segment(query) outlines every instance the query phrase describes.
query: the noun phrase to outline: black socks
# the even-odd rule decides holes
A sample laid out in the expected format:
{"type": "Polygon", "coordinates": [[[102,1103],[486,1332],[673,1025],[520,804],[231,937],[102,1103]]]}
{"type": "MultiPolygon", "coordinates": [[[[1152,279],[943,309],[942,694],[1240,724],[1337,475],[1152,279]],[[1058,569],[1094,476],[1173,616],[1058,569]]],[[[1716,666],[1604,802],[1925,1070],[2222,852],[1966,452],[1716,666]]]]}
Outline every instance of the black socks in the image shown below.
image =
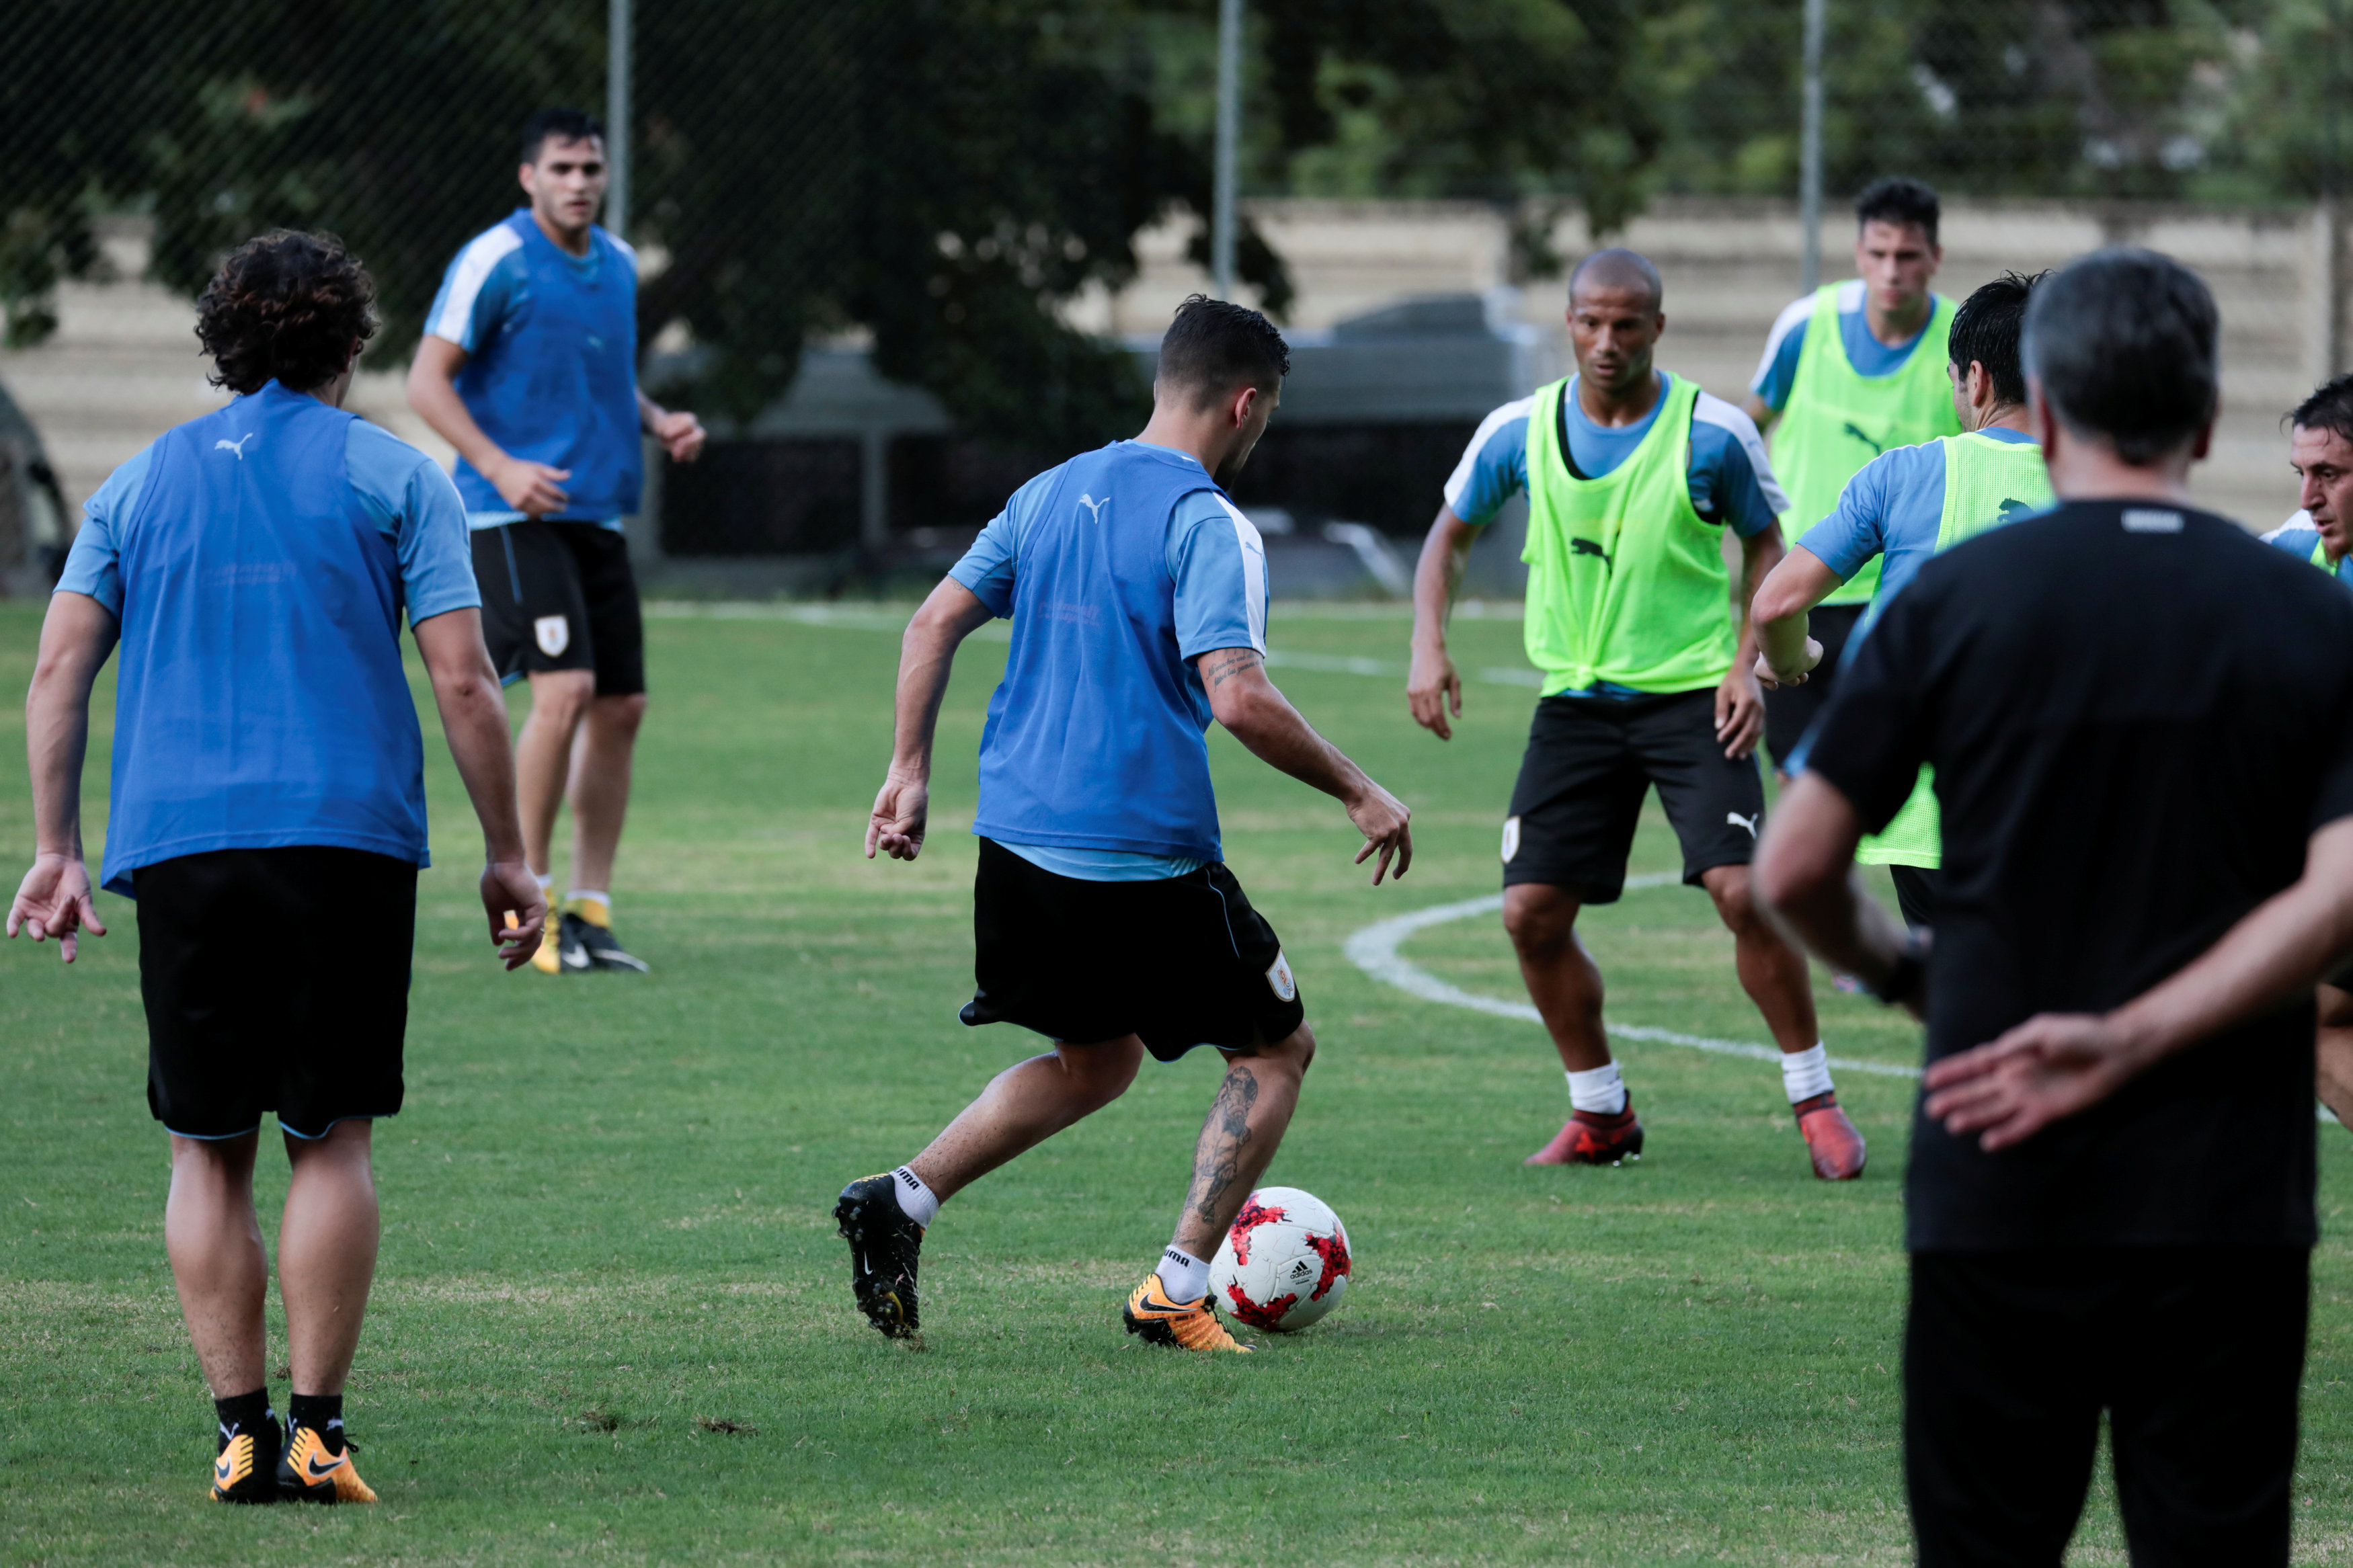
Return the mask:
{"type": "Polygon", "coordinates": [[[329,1454],[342,1454],[345,1447],[343,1422],[343,1395],[304,1395],[292,1393],[290,1396],[290,1424],[294,1426],[308,1426],[319,1432],[329,1454]]]}
{"type": "Polygon", "coordinates": [[[223,1430],[220,1440],[225,1444],[229,1437],[240,1432],[260,1434],[265,1424],[273,1418],[266,1385],[248,1394],[215,1401],[217,1419],[223,1430]]]}

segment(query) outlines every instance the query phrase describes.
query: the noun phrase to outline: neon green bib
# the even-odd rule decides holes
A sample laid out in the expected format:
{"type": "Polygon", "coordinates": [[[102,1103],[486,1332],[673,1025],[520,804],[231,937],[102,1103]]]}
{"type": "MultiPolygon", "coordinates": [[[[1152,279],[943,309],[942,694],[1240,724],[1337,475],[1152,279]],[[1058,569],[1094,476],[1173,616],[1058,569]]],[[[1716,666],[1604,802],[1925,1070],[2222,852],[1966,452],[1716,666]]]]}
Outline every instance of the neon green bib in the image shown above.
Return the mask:
{"type": "Polygon", "coordinates": [[[2333,566],[2328,559],[2325,541],[2316,542],[2309,558],[2310,563],[2334,577],[2342,575],[2342,561],[2333,566]]]}
{"type": "MultiPolygon", "coordinates": [[[[1957,307],[1943,296],[1934,296],[1931,319],[1903,365],[1888,376],[1867,377],[1855,371],[1844,347],[1837,307],[1838,283],[1819,289],[1786,407],[1773,431],[1769,453],[1775,472],[1791,503],[1791,542],[1834,511],[1846,483],[1873,458],[1886,450],[1959,433],[1947,370],[1949,330],[1957,307]]],[[[1832,605],[1865,604],[1873,596],[1882,567],[1876,557],[1823,602],[1832,605]]]]}
{"type": "Polygon", "coordinates": [[[1624,463],[1598,479],[1575,477],[1562,448],[1561,420],[1567,379],[1538,391],[1529,415],[1527,452],[1530,516],[1524,558],[1530,567],[1524,625],[1527,656],[1544,675],[1544,696],[1609,683],[1645,691],[1677,692],[1714,686],[1729,671],[1736,642],[1720,530],[1700,519],[1688,496],[1689,436],[1698,389],[1694,383],[1668,374],[1651,429],[1624,463]]]}
{"type": "MultiPolygon", "coordinates": [[[[1978,433],[1940,437],[1945,458],[1945,495],[1936,547],[1939,553],[2017,515],[2049,504],[2054,499],[2040,447],[2036,444],[2004,442],[1978,433]]],[[[1937,868],[1941,864],[1941,822],[1930,768],[1923,766],[1914,792],[1883,833],[1862,839],[1854,858],[1859,862],[1937,868]]]]}

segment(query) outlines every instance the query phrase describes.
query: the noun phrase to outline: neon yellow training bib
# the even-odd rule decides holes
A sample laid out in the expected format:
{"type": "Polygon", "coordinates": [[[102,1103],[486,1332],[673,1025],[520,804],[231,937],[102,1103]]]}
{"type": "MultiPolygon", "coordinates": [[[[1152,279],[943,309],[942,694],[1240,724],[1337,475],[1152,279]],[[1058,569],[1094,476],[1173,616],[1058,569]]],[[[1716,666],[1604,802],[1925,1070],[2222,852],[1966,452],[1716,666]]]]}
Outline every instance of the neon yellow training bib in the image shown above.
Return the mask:
{"type": "MultiPolygon", "coordinates": [[[[1771,436],[1770,455],[1774,470],[1791,503],[1790,542],[1833,512],[1847,482],[1873,458],[1887,450],[1959,433],[1947,372],[1949,330],[1957,307],[1948,299],[1934,295],[1931,318],[1903,365],[1888,376],[1864,376],[1854,369],[1842,342],[1837,297],[1842,284],[1830,284],[1818,290],[1787,405],[1771,436]]],[[[1823,602],[1832,606],[1869,603],[1880,581],[1881,563],[1876,557],[1823,602]]]]}
{"type": "MultiPolygon", "coordinates": [[[[1944,503],[1936,545],[1938,553],[2023,513],[2049,505],[2054,499],[2039,445],[2002,441],[1978,433],[1940,437],[1945,461],[1944,503]]],[[[1863,838],[1855,854],[1856,862],[1935,868],[1941,867],[1941,820],[1930,767],[1923,766],[1913,794],[1881,834],[1863,838]]]]}
{"type": "Polygon", "coordinates": [[[1530,410],[1527,442],[1529,525],[1523,558],[1530,567],[1524,625],[1527,655],[1544,676],[1543,696],[1606,683],[1644,691],[1679,692],[1715,686],[1730,669],[1736,641],[1720,529],[1699,517],[1689,497],[1689,436],[1699,388],[1683,378],[1664,374],[1657,415],[1647,435],[1622,464],[1600,479],[1576,478],[1562,448],[1561,422],[1567,379],[1540,388],[1530,410]]]}

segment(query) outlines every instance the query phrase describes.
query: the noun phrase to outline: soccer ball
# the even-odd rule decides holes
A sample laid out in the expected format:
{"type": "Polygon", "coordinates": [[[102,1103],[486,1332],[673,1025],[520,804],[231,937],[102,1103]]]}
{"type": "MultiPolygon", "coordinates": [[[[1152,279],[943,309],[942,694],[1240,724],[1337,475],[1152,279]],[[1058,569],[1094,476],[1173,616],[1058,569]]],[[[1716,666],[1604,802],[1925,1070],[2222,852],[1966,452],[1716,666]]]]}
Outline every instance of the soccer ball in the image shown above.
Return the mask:
{"type": "Polygon", "coordinates": [[[1289,1332],[1307,1327],[1332,1312],[1344,1298],[1352,1266],[1346,1232],[1333,1209],[1313,1195],[1297,1188],[1268,1187],[1250,1194],[1210,1266],[1210,1288],[1213,1297],[1240,1322],[1270,1331],[1289,1332]]]}

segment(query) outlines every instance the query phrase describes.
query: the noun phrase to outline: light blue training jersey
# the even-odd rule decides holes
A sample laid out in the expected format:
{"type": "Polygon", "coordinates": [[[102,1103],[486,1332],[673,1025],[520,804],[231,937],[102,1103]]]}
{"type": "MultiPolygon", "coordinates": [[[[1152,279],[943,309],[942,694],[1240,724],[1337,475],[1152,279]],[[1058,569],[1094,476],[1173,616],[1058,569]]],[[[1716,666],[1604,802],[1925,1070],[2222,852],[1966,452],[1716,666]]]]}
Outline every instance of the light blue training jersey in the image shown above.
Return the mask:
{"type": "MultiPolygon", "coordinates": [[[[1788,305],[1776,320],[1750,387],[1767,406],[1778,412],[1785,409],[1793,387],[1806,336],[1817,310],[1817,297],[1810,293],[1788,305]]],[[[1903,367],[1925,334],[1927,323],[1907,342],[1893,347],[1883,343],[1870,332],[1865,313],[1865,287],[1860,279],[1852,279],[1841,286],[1837,298],[1839,329],[1847,356],[1858,374],[1872,378],[1889,376],[1903,367]]]]}
{"type": "MultiPolygon", "coordinates": [[[[2262,542],[2311,562],[2314,553],[2321,545],[2321,536],[2316,527],[2312,524],[2308,511],[2300,510],[2279,528],[2260,536],[2262,542]]],[[[2353,575],[2348,575],[2345,568],[2353,556],[2338,560],[2330,574],[2353,588],[2353,575]]]]}
{"type": "MultiPolygon", "coordinates": [[[[1138,443],[1117,443],[1189,468],[1201,485],[1177,500],[1166,518],[1160,556],[1173,586],[1175,653],[1181,661],[1229,647],[1264,650],[1267,581],[1263,545],[1255,527],[1217,489],[1196,458],[1170,448],[1138,443]]],[[[1024,537],[1037,522],[1063,471],[1059,468],[1033,478],[1018,489],[949,574],[999,617],[1012,614],[1024,537]]],[[[1103,881],[1149,880],[1189,874],[1206,862],[1201,858],[1152,854],[1095,847],[1016,842],[997,837],[1004,847],[1050,871],[1080,879],[1103,881]]],[[[1008,702],[1028,702],[1029,692],[1008,692],[1008,702]]],[[[1198,676],[1187,669],[1185,677],[1198,688],[1198,676]]],[[[1138,700],[1157,700],[1156,694],[1138,694],[1138,700]]]]}

